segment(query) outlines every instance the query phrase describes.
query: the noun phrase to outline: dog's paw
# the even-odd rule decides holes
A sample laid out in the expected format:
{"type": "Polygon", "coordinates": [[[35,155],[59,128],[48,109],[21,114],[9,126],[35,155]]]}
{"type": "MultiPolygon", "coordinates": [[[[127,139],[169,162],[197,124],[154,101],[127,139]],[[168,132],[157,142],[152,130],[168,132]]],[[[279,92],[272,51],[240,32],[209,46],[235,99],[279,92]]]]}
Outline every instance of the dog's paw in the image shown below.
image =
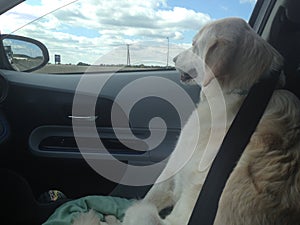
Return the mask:
{"type": "Polygon", "coordinates": [[[128,208],[128,210],[127,210],[123,221],[123,225],[138,225],[136,224],[143,225],[164,225],[164,224],[158,213],[157,209],[154,205],[147,202],[143,202],[141,201],[128,208]]]}
{"type": "MultiPolygon", "coordinates": [[[[116,217],[112,215],[107,215],[109,216],[105,216],[105,220],[107,225],[121,225],[121,223],[116,217]]],[[[101,225],[102,225],[103,222],[101,222],[101,225]]]]}
{"type": "Polygon", "coordinates": [[[74,225],[102,225],[102,223],[100,223],[100,221],[98,217],[93,210],[91,210],[87,213],[83,213],[81,214],[76,218],[75,218],[73,223],[71,224],[74,225]]]}

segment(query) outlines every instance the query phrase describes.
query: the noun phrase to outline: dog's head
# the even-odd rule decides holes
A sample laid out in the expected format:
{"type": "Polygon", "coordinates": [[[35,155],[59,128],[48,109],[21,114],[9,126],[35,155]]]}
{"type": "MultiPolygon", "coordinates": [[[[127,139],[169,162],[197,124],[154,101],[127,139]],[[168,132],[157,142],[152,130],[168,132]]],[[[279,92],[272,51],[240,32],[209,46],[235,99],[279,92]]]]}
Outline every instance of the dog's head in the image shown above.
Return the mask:
{"type": "Polygon", "coordinates": [[[270,45],[258,35],[255,32],[244,20],[237,18],[228,18],[215,21],[203,27],[194,38],[192,47],[176,56],[174,60],[177,70],[181,72],[181,80],[184,82],[195,81],[203,87],[208,86],[213,79],[217,79],[222,89],[228,91],[236,89],[248,90],[266,71],[279,69],[282,66],[283,60],[280,54],[270,45]]]}

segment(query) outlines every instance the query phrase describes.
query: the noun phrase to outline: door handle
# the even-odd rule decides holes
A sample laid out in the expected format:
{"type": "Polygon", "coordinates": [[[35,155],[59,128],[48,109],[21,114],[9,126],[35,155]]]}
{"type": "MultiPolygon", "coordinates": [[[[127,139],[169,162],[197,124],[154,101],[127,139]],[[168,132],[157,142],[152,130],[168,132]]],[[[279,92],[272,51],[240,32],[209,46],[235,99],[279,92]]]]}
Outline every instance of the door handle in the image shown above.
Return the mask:
{"type": "Polygon", "coordinates": [[[98,116],[77,116],[69,115],[68,118],[71,119],[79,120],[88,121],[94,121],[98,119],[98,116]]]}

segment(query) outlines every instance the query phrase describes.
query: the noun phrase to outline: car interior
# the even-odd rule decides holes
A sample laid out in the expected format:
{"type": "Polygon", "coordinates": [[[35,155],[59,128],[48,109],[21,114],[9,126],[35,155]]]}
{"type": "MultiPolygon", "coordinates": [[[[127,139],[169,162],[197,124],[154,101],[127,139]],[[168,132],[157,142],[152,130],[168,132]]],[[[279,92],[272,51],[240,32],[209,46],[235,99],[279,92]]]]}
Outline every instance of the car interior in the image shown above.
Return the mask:
{"type": "MultiPolygon", "coordinates": [[[[15,71],[4,62],[0,62],[0,79],[0,176],[1,180],[0,191],[3,201],[0,212],[0,220],[7,224],[43,224],[59,205],[71,200],[90,195],[115,196],[131,199],[141,199],[152,185],[136,186],[130,186],[116,183],[100,175],[89,166],[80,153],[74,135],[72,125],[72,106],[75,90],[82,76],[78,74],[59,75],[55,74],[39,74],[15,71]],[[41,197],[50,190],[59,190],[65,196],[56,201],[44,201],[41,197]]],[[[98,97],[94,113],[102,117],[95,122],[101,140],[111,155],[120,161],[133,165],[150,165],[166,159],[172,151],[176,143],[177,138],[180,133],[181,122],[175,108],[166,101],[155,97],[149,97],[142,100],[130,111],[129,124],[129,131],[126,125],[118,127],[123,131],[121,138],[126,139],[130,131],[139,139],[126,140],[139,146],[144,146],[145,151],[136,151],[122,144],[114,132],[110,117],[114,101],[122,88],[127,84],[141,77],[155,76],[172,80],[185,90],[196,104],[199,100],[200,87],[184,85],[180,82],[179,73],[175,70],[156,70],[150,71],[117,72],[106,84],[98,97]],[[167,125],[167,131],[165,139],[154,149],[146,152],[147,144],[143,140],[150,136],[149,121],[155,117],[161,117],[167,125]]],[[[258,0],[249,22],[253,29],[276,48],[284,56],[285,62],[284,70],[286,77],[286,83],[285,87],[300,98],[300,72],[299,68],[300,56],[300,2],[296,0],[258,0]]],[[[151,87],[157,93],[162,95],[170,90],[159,85],[151,87]]],[[[104,153],[95,159],[97,163],[107,163],[110,158],[104,153]]],[[[117,106],[120,114],[124,114],[122,107],[117,106]]],[[[82,97],[89,98],[89,93],[85,93],[82,97]]],[[[103,78],[110,74],[102,73],[103,78]]],[[[81,107],[86,107],[83,100],[81,107]]],[[[142,89],[135,93],[142,93],[142,89]]],[[[155,132],[162,132],[159,128],[155,132]]],[[[187,110],[191,112],[192,108],[187,110]]]]}

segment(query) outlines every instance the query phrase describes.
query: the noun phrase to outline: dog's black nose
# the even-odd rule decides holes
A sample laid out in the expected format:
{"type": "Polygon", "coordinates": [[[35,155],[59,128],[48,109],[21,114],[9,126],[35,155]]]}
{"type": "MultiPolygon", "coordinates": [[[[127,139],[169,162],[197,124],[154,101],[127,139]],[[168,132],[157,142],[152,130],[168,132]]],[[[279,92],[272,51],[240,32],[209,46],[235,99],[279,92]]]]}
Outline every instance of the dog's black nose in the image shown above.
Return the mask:
{"type": "Polygon", "coordinates": [[[181,79],[182,82],[186,82],[192,79],[192,77],[187,73],[182,72],[181,75],[180,79],[181,79]]]}
{"type": "Polygon", "coordinates": [[[173,62],[176,63],[178,56],[177,56],[173,58],[173,62]]]}

